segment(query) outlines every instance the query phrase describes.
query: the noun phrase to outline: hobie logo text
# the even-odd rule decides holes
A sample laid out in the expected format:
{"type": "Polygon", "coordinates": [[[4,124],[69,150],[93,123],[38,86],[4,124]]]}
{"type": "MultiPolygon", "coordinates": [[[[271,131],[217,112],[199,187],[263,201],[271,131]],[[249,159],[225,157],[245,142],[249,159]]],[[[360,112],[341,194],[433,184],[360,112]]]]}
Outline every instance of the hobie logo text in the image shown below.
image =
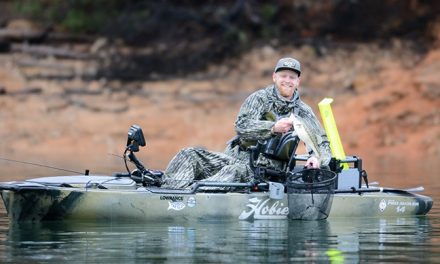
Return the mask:
{"type": "Polygon", "coordinates": [[[240,214],[239,219],[241,220],[252,219],[252,215],[254,219],[284,219],[287,217],[289,209],[281,201],[277,200],[273,200],[269,198],[264,200],[256,198],[251,198],[246,206],[251,209],[248,211],[244,211],[240,214]]]}

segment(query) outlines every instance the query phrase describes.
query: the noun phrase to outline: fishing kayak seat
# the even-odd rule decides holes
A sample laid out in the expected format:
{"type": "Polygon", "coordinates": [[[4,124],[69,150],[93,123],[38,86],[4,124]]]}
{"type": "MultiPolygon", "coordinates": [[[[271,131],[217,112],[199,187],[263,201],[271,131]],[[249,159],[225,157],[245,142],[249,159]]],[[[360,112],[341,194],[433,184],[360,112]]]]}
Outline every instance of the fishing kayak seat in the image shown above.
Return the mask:
{"type": "Polygon", "coordinates": [[[250,166],[254,172],[256,179],[273,181],[278,182],[284,182],[286,177],[286,172],[292,170],[295,166],[296,162],[295,158],[295,154],[299,141],[299,137],[290,133],[276,136],[264,141],[259,141],[256,146],[250,148],[251,153],[250,158],[250,166]],[[281,162],[284,169],[280,170],[261,166],[256,164],[260,154],[267,158],[281,162]]]}
{"type": "Polygon", "coordinates": [[[285,162],[289,162],[296,151],[299,141],[299,137],[291,133],[287,133],[282,135],[273,137],[263,143],[262,148],[262,154],[266,156],[267,158],[285,162]]]}

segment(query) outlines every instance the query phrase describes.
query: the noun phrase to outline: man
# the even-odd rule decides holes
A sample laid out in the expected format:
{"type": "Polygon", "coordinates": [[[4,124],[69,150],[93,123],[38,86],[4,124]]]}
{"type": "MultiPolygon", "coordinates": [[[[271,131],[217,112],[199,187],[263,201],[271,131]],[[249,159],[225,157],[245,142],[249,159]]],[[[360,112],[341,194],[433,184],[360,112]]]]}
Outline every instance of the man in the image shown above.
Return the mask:
{"type": "MultiPolygon", "coordinates": [[[[292,58],[282,58],[277,63],[272,76],[273,84],[250,95],[242,105],[235,123],[236,137],[229,142],[224,152],[212,152],[199,148],[185,148],[176,155],[165,170],[163,180],[163,187],[172,188],[184,188],[192,184],[194,180],[233,182],[245,182],[252,181],[254,174],[249,164],[250,156],[249,147],[256,144],[260,140],[266,140],[292,131],[293,121],[290,114],[299,116],[314,128],[316,140],[319,144],[318,148],[320,153],[313,153],[308,146],[311,155],[305,165],[310,168],[317,168],[328,165],[331,155],[328,141],[326,135],[310,107],[300,100],[298,89],[300,82],[301,69],[299,61],[292,58]]],[[[277,161],[263,159],[258,161],[268,166],[278,167],[277,161]]]]}

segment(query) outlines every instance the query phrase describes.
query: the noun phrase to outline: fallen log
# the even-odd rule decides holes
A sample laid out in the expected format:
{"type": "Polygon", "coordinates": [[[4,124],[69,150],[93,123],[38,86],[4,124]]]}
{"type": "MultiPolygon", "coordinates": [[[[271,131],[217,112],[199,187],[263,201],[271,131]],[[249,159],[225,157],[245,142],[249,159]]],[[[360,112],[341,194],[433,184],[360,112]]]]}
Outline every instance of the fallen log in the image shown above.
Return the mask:
{"type": "Polygon", "coordinates": [[[93,55],[74,51],[63,48],[57,48],[49,46],[39,46],[24,44],[12,44],[11,49],[12,51],[17,52],[27,53],[36,56],[51,56],[61,58],[76,59],[78,60],[93,59],[93,55]]]}
{"type": "Polygon", "coordinates": [[[3,28],[5,29],[0,29],[0,38],[17,41],[29,41],[40,40],[44,39],[47,34],[47,31],[39,30],[23,30],[15,29],[3,28]]]}
{"type": "Polygon", "coordinates": [[[18,90],[13,91],[9,91],[5,88],[4,87],[0,87],[0,95],[7,95],[11,96],[24,95],[35,94],[39,94],[43,92],[42,88],[38,87],[33,87],[25,88],[18,90]]]}
{"type": "Polygon", "coordinates": [[[63,63],[56,61],[44,61],[36,59],[35,60],[27,59],[21,59],[23,60],[18,60],[16,63],[17,66],[27,68],[52,69],[62,71],[74,71],[74,67],[72,66],[64,65],[63,63]]]}
{"type": "Polygon", "coordinates": [[[93,43],[97,37],[96,36],[81,34],[76,33],[76,34],[72,33],[60,32],[49,32],[47,35],[47,41],[52,42],[57,42],[66,43],[64,42],[73,43],[93,43]]]}

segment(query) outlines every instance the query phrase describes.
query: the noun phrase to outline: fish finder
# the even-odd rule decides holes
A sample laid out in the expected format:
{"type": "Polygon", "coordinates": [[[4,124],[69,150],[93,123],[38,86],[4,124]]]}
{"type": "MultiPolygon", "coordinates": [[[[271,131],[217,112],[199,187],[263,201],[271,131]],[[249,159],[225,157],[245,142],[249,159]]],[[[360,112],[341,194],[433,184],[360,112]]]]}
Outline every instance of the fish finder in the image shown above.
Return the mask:
{"type": "Polygon", "coordinates": [[[146,143],[141,127],[137,125],[132,125],[128,130],[127,149],[131,150],[133,152],[138,152],[139,150],[139,146],[143,146],[142,147],[146,145],[146,143]]]}

